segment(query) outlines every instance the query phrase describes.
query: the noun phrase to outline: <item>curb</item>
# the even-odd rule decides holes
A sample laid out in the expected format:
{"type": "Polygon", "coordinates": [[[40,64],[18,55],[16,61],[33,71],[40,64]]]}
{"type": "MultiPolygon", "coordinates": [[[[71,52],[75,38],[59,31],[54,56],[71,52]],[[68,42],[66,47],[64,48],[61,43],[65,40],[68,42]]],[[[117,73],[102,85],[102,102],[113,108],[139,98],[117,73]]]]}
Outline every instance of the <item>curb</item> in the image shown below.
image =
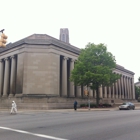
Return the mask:
{"type": "MultiPolygon", "coordinates": [[[[99,109],[91,108],[90,110],[87,108],[84,109],[78,108],[76,111],[73,109],[61,109],[47,110],[22,110],[22,109],[17,112],[20,113],[26,113],[31,112],[29,113],[34,112],[34,113],[39,112],[77,112],[75,111],[80,112],[84,112],[97,111],[119,111],[119,108],[104,108],[106,109],[100,108],[101,109],[97,108],[99,109]]],[[[2,109],[1,108],[0,113],[7,113],[11,111],[8,109],[2,109]]],[[[136,110],[140,110],[140,107],[136,108],[134,109],[136,110]]]]}

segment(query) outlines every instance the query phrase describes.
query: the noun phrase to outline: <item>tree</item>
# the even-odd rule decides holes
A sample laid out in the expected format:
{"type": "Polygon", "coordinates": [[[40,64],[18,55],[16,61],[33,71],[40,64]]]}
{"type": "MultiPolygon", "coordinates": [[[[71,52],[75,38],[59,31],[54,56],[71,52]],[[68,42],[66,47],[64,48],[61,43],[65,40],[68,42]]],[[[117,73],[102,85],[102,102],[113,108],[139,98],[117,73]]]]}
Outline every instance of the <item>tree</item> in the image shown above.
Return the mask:
{"type": "MultiPolygon", "coordinates": [[[[140,100],[140,87],[139,86],[135,86],[135,93],[136,99],[138,99],[139,102],[140,100]]],[[[140,82],[140,76],[138,79],[138,82],[140,82]]]]}
{"type": "Polygon", "coordinates": [[[135,92],[136,98],[137,100],[139,96],[140,98],[140,87],[135,86],[135,92]]]}
{"type": "Polygon", "coordinates": [[[95,90],[96,90],[96,103],[98,106],[99,102],[99,87],[102,86],[110,86],[117,81],[120,77],[120,75],[113,73],[113,71],[116,67],[116,62],[115,58],[111,53],[107,51],[107,47],[103,44],[99,44],[95,45],[94,43],[90,43],[86,45],[85,49],[82,49],[79,56],[77,61],[76,61],[74,69],[72,70],[70,80],[74,82],[75,85],[80,85],[90,87],[90,89],[95,90]]]}

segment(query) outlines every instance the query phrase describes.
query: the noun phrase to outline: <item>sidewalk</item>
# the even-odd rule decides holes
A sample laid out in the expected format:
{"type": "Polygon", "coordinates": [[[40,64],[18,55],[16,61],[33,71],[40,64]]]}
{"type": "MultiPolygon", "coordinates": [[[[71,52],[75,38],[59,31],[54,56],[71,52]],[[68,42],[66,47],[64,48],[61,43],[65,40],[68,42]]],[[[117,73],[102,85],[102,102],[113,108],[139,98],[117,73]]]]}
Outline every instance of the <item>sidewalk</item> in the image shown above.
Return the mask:
{"type": "MultiPolygon", "coordinates": [[[[75,110],[73,109],[58,109],[44,110],[30,110],[20,109],[19,108],[18,113],[22,113],[35,112],[75,112],[75,110]]],[[[90,108],[90,110],[87,108],[79,108],[78,107],[77,112],[81,112],[94,111],[116,111],[120,109],[117,107],[112,107],[110,108],[90,108]]],[[[4,113],[9,112],[11,111],[8,109],[0,109],[0,113],[4,113]]],[[[135,110],[140,110],[140,107],[135,107],[135,110]]]]}

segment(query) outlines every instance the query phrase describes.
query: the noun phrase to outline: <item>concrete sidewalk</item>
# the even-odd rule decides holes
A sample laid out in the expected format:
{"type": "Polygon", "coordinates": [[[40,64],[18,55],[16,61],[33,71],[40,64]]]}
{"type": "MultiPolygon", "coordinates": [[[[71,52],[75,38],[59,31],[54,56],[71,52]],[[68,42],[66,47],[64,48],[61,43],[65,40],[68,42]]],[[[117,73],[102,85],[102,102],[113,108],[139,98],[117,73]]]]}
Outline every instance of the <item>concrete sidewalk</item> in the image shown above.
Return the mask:
{"type": "MultiPolygon", "coordinates": [[[[30,110],[20,109],[19,108],[18,113],[26,113],[31,112],[29,113],[33,112],[31,113],[36,112],[75,112],[75,110],[73,109],[58,109],[44,110],[30,110]]],[[[90,110],[87,108],[79,108],[78,107],[77,112],[86,112],[89,111],[87,112],[92,111],[116,111],[120,109],[117,107],[112,107],[110,108],[90,108],[90,110]]],[[[0,109],[0,113],[7,113],[5,112],[10,113],[10,109],[0,109]]],[[[135,110],[140,110],[140,107],[135,107],[135,110]]]]}

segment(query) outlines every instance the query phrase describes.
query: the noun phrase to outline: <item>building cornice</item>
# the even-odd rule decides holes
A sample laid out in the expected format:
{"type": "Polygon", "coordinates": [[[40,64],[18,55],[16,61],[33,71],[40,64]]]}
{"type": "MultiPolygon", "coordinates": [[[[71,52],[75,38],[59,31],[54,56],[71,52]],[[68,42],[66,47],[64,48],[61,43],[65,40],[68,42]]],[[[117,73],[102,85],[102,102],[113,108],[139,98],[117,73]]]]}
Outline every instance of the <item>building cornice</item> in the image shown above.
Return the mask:
{"type": "Polygon", "coordinates": [[[117,64],[116,67],[116,69],[126,72],[133,75],[136,73],[133,72],[128,70],[121,66],[117,64]]]}

